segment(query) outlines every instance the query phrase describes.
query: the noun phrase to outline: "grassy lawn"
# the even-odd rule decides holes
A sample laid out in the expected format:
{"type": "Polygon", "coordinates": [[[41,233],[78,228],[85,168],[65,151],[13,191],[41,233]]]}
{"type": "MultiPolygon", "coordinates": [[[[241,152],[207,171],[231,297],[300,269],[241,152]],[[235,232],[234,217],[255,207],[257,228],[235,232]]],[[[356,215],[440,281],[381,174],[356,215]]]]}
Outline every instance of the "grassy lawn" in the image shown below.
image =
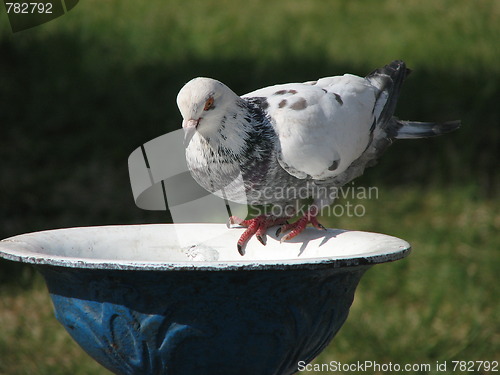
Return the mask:
{"type": "MultiPolygon", "coordinates": [[[[127,156],[139,145],[181,126],[175,98],[180,87],[193,76],[209,76],[222,80],[240,94],[278,82],[302,81],[348,72],[362,75],[394,59],[403,58],[414,71],[404,87],[396,114],[403,119],[428,120],[462,119],[463,127],[455,134],[432,140],[399,142],[389,149],[385,158],[355,184],[378,187],[378,199],[349,201],[364,206],[364,216],[323,218],[328,226],[386,233],[406,239],[413,245],[413,253],[405,260],[372,268],[362,279],[349,317],[343,329],[315,363],[370,361],[404,364],[432,363],[457,360],[500,360],[500,289],[497,277],[500,270],[500,175],[498,171],[500,156],[500,2],[495,0],[268,1],[260,0],[232,1],[171,1],[89,0],[80,2],[69,14],[38,27],[12,35],[5,12],[0,8],[0,238],[31,231],[70,226],[166,222],[166,213],[141,211],[133,203],[127,171],[127,156]]],[[[53,316],[51,303],[42,280],[29,269],[0,260],[0,374],[107,374],[76,346],[53,316]]]]}

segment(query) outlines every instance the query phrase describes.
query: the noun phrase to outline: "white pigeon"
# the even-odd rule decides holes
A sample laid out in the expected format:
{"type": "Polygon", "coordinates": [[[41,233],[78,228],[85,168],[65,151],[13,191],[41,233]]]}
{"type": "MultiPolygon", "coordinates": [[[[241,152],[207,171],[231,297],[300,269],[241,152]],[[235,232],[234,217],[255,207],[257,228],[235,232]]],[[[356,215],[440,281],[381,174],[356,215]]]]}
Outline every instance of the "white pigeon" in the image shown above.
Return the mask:
{"type": "Polygon", "coordinates": [[[247,227],[237,244],[238,251],[243,255],[243,247],[253,234],[264,244],[265,230],[274,225],[282,225],[276,234],[288,232],[281,241],[295,237],[310,223],[320,229],[325,229],[316,219],[322,208],[333,203],[334,191],[362,174],[365,168],[372,165],[394,139],[429,137],[453,131],[461,125],[459,121],[437,123],[402,121],[393,116],[400,89],[409,72],[403,61],[395,61],[363,77],[348,74],[324,78],[312,82],[281,84],[260,89],[240,97],[220,81],[208,78],[196,78],[188,82],[178,93],[177,103],[183,118],[182,126],[185,132],[186,160],[193,178],[205,189],[231,201],[253,205],[272,205],[272,214],[266,213],[247,220],[231,217],[229,222],[247,227]],[[314,198],[306,212],[296,212],[297,202],[304,198],[314,198]],[[291,225],[285,221],[298,213],[304,216],[291,225]]]}

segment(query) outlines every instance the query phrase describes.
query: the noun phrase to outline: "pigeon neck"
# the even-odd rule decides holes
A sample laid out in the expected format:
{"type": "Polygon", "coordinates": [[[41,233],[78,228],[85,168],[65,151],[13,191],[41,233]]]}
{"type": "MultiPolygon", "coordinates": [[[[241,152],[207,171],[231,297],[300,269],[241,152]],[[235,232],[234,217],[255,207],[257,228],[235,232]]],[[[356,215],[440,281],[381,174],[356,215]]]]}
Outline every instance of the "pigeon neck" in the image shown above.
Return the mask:
{"type": "Polygon", "coordinates": [[[225,114],[220,120],[215,131],[211,131],[209,137],[205,136],[206,141],[215,149],[223,149],[236,155],[240,155],[246,148],[249,139],[253,137],[255,132],[260,128],[267,125],[267,121],[258,108],[254,108],[251,104],[244,100],[240,99],[235,106],[228,108],[225,114]],[[264,119],[266,123],[263,123],[264,119]]]}

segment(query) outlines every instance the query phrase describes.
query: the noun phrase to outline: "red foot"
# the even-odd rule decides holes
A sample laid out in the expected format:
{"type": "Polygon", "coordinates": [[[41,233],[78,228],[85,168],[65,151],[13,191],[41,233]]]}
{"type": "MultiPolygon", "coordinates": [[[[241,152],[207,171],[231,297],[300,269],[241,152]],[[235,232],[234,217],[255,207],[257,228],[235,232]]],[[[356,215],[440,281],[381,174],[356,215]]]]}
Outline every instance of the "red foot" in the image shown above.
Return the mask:
{"type": "Polygon", "coordinates": [[[252,219],[244,220],[234,216],[229,217],[229,224],[237,224],[247,228],[240,238],[237,243],[237,247],[238,251],[241,255],[244,255],[244,251],[243,249],[246,244],[253,235],[265,246],[265,242],[264,237],[268,228],[276,225],[280,225],[287,222],[287,218],[280,218],[272,216],[262,215],[252,219]]]}
{"type": "Polygon", "coordinates": [[[290,232],[283,236],[280,242],[284,242],[293,238],[299,234],[304,230],[308,223],[310,223],[318,229],[323,230],[327,229],[321,224],[317,221],[318,210],[316,206],[311,206],[308,211],[304,216],[294,223],[290,224],[286,224],[279,228],[276,233],[277,236],[286,231],[290,232]]]}

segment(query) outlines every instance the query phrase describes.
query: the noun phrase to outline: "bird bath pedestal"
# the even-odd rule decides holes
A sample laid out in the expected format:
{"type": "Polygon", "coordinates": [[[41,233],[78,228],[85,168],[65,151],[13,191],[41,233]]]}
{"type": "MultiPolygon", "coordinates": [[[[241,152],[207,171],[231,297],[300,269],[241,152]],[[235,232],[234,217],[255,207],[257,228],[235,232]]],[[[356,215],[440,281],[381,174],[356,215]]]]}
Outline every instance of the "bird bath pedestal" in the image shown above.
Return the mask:
{"type": "Polygon", "coordinates": [[[411,247],[404,240],[381,234],[330,229],[325,232],[310,228],[290,242],[281,244],[275,237],[268,236],[266,247],[253,239],[247,244],[245,257],[239,256],[235,245],[242,231],[217,224],[177,224],[173,225],[131,225],[71,228],[24,234],[0,241],[0,256],[7,259],[33,264],[45,278],[57,318],[83,349],[106,368],[118,374],[277,374],[291,374],[297,371],[299,361],[309,362],[325,348],[346,320],[356,287],[363,273],[372,265],[401,259],[409,253],[411,247]]]}

